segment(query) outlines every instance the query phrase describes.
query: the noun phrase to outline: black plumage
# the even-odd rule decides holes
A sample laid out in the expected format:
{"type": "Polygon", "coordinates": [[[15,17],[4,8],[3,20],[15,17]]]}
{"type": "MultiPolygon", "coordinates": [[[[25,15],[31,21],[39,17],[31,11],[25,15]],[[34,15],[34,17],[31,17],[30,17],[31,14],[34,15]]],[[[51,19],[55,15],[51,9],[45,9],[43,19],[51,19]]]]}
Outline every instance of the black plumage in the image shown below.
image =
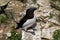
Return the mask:
{"type": "Polygon", "coordinates": [[[32,19],[34,16],[34,10],[38,9],[34,7],[32,7],[26,10],[26,14],[21,20],[18,24],[17,22],[17,26],[16,29],[22,28],[23,24],[29,19],[32,19]]]}
{"type": "Polygon", "coordinates": [[[23,25],[28,19],[25,15],[18,24],[17,22],[17,28],[16,29],[22,28],[23,25]]]}

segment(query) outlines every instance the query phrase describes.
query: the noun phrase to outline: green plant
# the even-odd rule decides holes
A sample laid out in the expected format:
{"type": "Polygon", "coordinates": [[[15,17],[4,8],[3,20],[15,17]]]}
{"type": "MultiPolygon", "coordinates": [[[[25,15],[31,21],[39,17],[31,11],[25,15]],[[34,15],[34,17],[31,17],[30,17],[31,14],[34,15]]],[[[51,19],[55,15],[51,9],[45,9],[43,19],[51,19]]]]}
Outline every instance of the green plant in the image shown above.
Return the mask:
{"type": "Polygon", "coordinates": [[[60,29],[57,30],[53,32],[53,36],[54,40],[60,40],[60,29]]]}
{"type": "Polygon", "coordinates": [[[7,23],[7,21],[9,18],[9,16],[4,14],[1,14],[0,17],[0,22],[3,23],[7,23]]]}
{"type": "Polygon", "coordinates": [[[15,28],[12,28],[11,32],[11,36],[7,38],[9,39],[6,40],[21,40],[21,36],[22,38],[21,33],[18,33],[15,28]]]}

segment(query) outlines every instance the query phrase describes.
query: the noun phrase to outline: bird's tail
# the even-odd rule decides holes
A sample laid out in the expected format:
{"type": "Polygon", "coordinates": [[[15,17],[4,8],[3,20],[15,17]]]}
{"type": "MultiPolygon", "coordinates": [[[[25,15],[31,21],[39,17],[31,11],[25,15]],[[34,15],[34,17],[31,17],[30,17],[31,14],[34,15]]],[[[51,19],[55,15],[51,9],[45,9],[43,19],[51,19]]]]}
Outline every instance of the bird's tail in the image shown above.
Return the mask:
{"type": "Polygon", "coordinates": [[[22,27],[18,22],[17,25],[16,29],[22,28],[22,27]]]}

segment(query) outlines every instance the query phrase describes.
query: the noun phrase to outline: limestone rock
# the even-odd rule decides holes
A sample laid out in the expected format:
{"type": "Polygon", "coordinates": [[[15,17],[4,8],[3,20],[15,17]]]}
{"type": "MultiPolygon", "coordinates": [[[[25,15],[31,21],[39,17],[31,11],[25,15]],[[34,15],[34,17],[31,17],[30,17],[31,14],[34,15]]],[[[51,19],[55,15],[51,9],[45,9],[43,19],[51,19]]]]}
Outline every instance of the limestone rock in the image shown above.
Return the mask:
{"type": "Polygon", "coordinates": [[[60,0],[51,0],[51,2],[50,2],[52,7],[58,10],[60,10],[60,0]]]}

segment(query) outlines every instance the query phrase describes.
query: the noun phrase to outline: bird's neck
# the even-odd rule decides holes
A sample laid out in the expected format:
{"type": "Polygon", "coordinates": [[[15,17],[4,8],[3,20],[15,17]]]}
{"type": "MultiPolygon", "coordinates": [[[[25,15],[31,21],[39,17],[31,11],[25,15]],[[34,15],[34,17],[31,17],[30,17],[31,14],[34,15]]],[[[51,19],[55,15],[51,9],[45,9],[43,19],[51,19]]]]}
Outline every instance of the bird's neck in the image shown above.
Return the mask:
{"type": "Polygon", "coordinates": [[[27,19],[31,19],[35,16],[33,15],[27,15],[29,16],[26,15],[26,16],[27,19]]]}

